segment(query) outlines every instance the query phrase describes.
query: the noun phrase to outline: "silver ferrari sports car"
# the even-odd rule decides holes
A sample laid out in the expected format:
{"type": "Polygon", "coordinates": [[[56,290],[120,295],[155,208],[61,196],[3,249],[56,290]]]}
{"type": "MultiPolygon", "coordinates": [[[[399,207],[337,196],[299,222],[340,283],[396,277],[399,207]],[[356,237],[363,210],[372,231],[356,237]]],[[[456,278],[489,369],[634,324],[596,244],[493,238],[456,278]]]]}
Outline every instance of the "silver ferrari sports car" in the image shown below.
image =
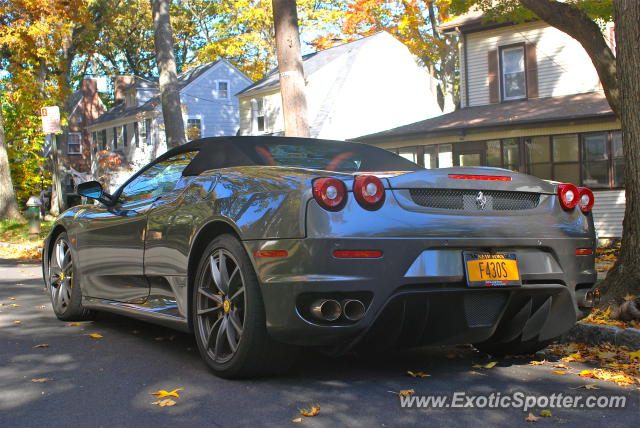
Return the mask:
{"type": "Polygon", "coordinates": [[[377,353],[392,347],[469,343],[490,354],[534,352],[572,327],[577,320],[587,315],[598,299],[594,255],[596,240],[591,212],[595,198],[590,190],[501,169],[460,167],[427,170],[391,152],[364,144],[284,137],[224,137],[197,140],[171,150],[137,172],[113,194],[106,193],[97,181],[79,184],[77,193],[95,202],[66,210],[56,221],[43,249],[43,275],[57,317],[62,320],[88,319],[95,311],[110,311],[194,333],[202,358],[217,375],[232,378],[278,373],[288,369],[301,345],[337,354],[352,350],[377,353]]]}

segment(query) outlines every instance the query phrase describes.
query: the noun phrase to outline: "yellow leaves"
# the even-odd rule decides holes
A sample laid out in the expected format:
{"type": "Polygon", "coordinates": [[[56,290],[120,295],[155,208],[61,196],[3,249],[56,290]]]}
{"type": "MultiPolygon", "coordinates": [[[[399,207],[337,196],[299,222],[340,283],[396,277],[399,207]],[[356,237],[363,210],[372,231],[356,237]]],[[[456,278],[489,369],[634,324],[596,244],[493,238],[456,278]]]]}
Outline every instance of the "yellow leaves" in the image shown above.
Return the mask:
{"type": "Polygon", "coordinates": [[[41,305],[39,306],[35,306],[36,309],[46,309],[46,305],[41,305]]]}
{"type": "Polygon", "coordinates": [[[411,389],[407,389],[405,390],[401,390],[398,392],[398,396],[401,397],[409,397],[415,394],[415,390],[411,389]]]}
{"type": "Polygon", "coordinates": [[[94,339],[100,339],[104,337],[100,334],[96,333],[91,333],[86,335],[94,339]]]}
{"type": "Polygon", "coordinates": [[[430,375],[420,371],[419,372],[407,371],[407,374],[414,378],[422,378],[432,376],[430,375]]]}
{"type": "Polygon", "coordinates": [[[527,422],[537,422],[539,418],[534,415],[534,414],[530,412],[525,420],[527,422]]]}
{"type": "Polygon", "coordinates": [[[561,361],[566,362],[583,362],[585,361],[582,357],[579,351],[575,353],[571,354],[568,356],[561,359],[561,361]]]}
{"type": "Polygon", "coordinates": [[[47,344],[40,344],[33,346],[33,348],[47,348],[50,346],[47,344]]]}
{"type": "Polygon", "coordinates": [[[632,385],[637,383],[634,378],[621,372],[612,371],[603,369],[595,369],[593,370],[584,370],[579,373],[579,376],[593,378],[606,381],[611,381],[621,386],[627,386],[632,385]]]}
{"type": "Polygon", "coordinates": [[[300,409],[299,411],[302,416],[308,417],[312,417],[318,415],[320,411],[320,406],[313,403],[310,403],[310,409],[300,409]]]}
{"type": "Polygon", "coordinates": [[[640,350],[636,350],[636,351],[627,353],[630,360],[640,360],[640,350]]]}
{"type": "Polygon", "coordinates": [[[567,372],[566,371],[558,370],[554,370],[553,372],[554,374],[565,375],[567,372]]]}
{"type": "Polygon", "coordinates": [[[530,365],[544,365],[546,361],[547,360],[538,361],[534,360],[527,363],[530,365]]]}
{"type": "Polygon", "coordinates": [[[46,378],[33,378],[32,377],[31,382],[36,383],[45,383],[53,380],[52,378],[48,378],[44,377],[46,378]]]}
{"type": "Polygon", "coordinates": [[[67,323],[65,326],[67,327],[78,326],[82,325],[78,322],[70,322],[72,323],[67,323]]]}
{"type": "Polygon", "coordinates": [[[18,320],[16,320],[15,319],[14,324],[18,325],[22,324],[22,321],[18,320]]]}
{"type": "Polygon", "coordinates": [[[300,417],[292,419],[292,422],[297,423],[301,423],[303,419],[300,417]]]}
{"type": "Polygon", "coordinates": [[[156,405],[162,407],[167,407],[174,406],[176,403],[177,402],[171,399],[162,399],[164,400],[159,400],[151,403],[152,405],[156,405]]]}
{"type": "Polygon", "coordinates": [[[160,390],[159,391],[150,393],[150,395],[156,395],[159,399],[167,397],[174,397],[178,398],[180,397],[178,393],[178,391],[182,391],[184,389],[182,388],[177,388],[172,391],[160,390]]]}
{"type": "Polygon", "coordinates": [[[496,366],[498,362],[494,361],[486,364],[473,364],[472,367],[478,369],[490,369],[496,366]]]}
{"type": "Polygon", "coordinates": [[[599,352],[596,354],[599,359],[605,360],[610,359],[616,357],[617,353],[616,352],[606,351],[601,351],[603,352],[599,352]]]}
{"type": "Polygon", "coordinates": [[[570,369],[570,367],[568,365],[560,363],[552,365],[554,368],[565,369],[570,369]]]}
{"type": "Polygon", "coordinates": [[[539,415],[543,417],[552,417],[552,415],[551,411],[547,410],[543,410],[539,412],[539,415]]]}
{"type": "Polygon", "coordinates": [[[635,295],[627,294],[622,298],[626,301],[632,300],[636,298],[636,296],[635,295]]]}

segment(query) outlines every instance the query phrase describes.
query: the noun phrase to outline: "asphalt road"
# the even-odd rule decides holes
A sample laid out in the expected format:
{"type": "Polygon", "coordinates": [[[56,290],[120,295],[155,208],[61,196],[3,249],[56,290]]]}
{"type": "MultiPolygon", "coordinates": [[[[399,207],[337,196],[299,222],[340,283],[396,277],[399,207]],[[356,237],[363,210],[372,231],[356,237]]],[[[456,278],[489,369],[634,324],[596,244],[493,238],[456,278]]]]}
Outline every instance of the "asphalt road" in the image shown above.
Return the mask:
{"type": "Polygon", "coordinates": [[[637,426],[640,413],[640,391],[636,388],[569,375],[555,375],[549,366],[528,366],[530,358],[502,360],[492,369],[474,369],[471,364],[490,361],[469,347],[434,347],[387,355],[384,360],[371,360],[350,356],[334,359],[311,352],[305,353],[287,377],[242,381],[221,380],[212,375],[200,360],[193,337],[182,333],[113,315],[104,315],[78,326],[69,326],[55,318],[43,287],[39,265],[0,260],[0,310],[0,427],[47,426],[83,427],[210,426],[231,427],[332,426],[372,427],[383,426],[536,426],[557,425],[591,427],[609,427],[637,426]],[[518,392],[528,395],[564,394],[584,397],[622,395],[626,397],[625,409],[600,409],[535,407],[531,411],[537,415],[543,409],[551,410],[552,417],[541,418],[534,424],[524,421],[528,414],[520,408],[493,409],[465,408],[402,409],[396,392],[414,388],[416,395],[451,394],[460,390],[472,395],[499,393],[503,396],[518,392]],[[161,389],[170,390],[183,387],[175,407],[159,407],[151,404],[155,399],[150,393],[161,389]],[[320,413],[299,423],[292,422],[300,408],[307,407],[311,401],[321,406],[320,413]],[[423,378],[410,378],[406,370],[422,371],[432,376],[423,378]],[[598,385],[598,390],[575,389],[588,383],[598,385]],[[33,383],[33,378],[52,378],[48,383],[33,383]],[[100,333],[102,338],[93,340],[88,333],[100,333]],[[48,344],[48,348],[33,348],[39,344],[48,344]]]}

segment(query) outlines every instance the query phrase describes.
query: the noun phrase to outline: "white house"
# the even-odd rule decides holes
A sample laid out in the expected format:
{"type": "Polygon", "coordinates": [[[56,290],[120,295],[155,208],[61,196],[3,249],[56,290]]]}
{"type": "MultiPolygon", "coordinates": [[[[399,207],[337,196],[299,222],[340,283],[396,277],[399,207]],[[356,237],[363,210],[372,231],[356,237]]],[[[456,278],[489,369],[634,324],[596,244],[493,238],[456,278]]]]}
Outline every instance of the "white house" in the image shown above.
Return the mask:
{"type": "MultiPolygon", "coordinates": [[[[157,78],[142,78],[130,76],[117,76],[115,87],[115,105],[91,124],[89,130],[92,136],[92,172],[96,178],[101,178],[111,190],[117,187],[136,170],[167,150],[157,78]]],[[[226,60],[222,59],[187,70],[178,76],[178,84],[187,140],[206,137],[236,135],[239,127],[239,101],[232,95],[253,83],[247,76],[226,60]]]]}
{"type": "MultiPolygon", "coordinates": [[[[428,168],[455,166],[493,166],[524,172],[543,178],[588,187],[594,190],[596,203],[593,212],[598,236],[605,238],[621,237],[625,203],[624,180],[624,161],[621,144],[620,124],[607,102],[593,64],[584,49],[575,39],[542,21],[532,21],[518,24],[490,22],[479,12],[472,12],[447,22],[440,27],[443,32],[457,32],[460,36],[460,80],[462,108],[454,112],[370,135],[362,135],[358,140],[389,149],[428,168]]],[[[609,24],[604,36],[615,49],[613,29],[609,24]]]]}
{"type": "MultiPolygon", "coordinates": [[[[436,95],[436,83],[402,43],[386,32],[381,32],[369,37],[304,56],[303,61],[308,109],[308,117],[312,137],[341,140],[394,127],[442,114],[436,95]]],[[[240,135],[283,135],[283,119],[278,70],[274,69],[266,77],[236,94],[240,102],[240,135]]]]}

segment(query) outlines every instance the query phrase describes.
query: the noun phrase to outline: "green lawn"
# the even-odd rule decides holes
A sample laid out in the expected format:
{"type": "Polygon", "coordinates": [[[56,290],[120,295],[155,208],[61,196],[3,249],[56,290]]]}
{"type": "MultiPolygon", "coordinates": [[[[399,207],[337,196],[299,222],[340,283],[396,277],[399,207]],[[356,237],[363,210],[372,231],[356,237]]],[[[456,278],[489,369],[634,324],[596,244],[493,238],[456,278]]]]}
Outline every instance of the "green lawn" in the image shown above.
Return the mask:
{"type": "Polygon", "coordinates": [[[41,221],[41,231],[39,235],[34,236],[30,236],[28,232],[28,223],[24,221],[8,220],[0,220],[0,241],[21,244],[30,244],[39,242],[45,237],[50,230],[53,223],[53,221],[41,221]]]}

